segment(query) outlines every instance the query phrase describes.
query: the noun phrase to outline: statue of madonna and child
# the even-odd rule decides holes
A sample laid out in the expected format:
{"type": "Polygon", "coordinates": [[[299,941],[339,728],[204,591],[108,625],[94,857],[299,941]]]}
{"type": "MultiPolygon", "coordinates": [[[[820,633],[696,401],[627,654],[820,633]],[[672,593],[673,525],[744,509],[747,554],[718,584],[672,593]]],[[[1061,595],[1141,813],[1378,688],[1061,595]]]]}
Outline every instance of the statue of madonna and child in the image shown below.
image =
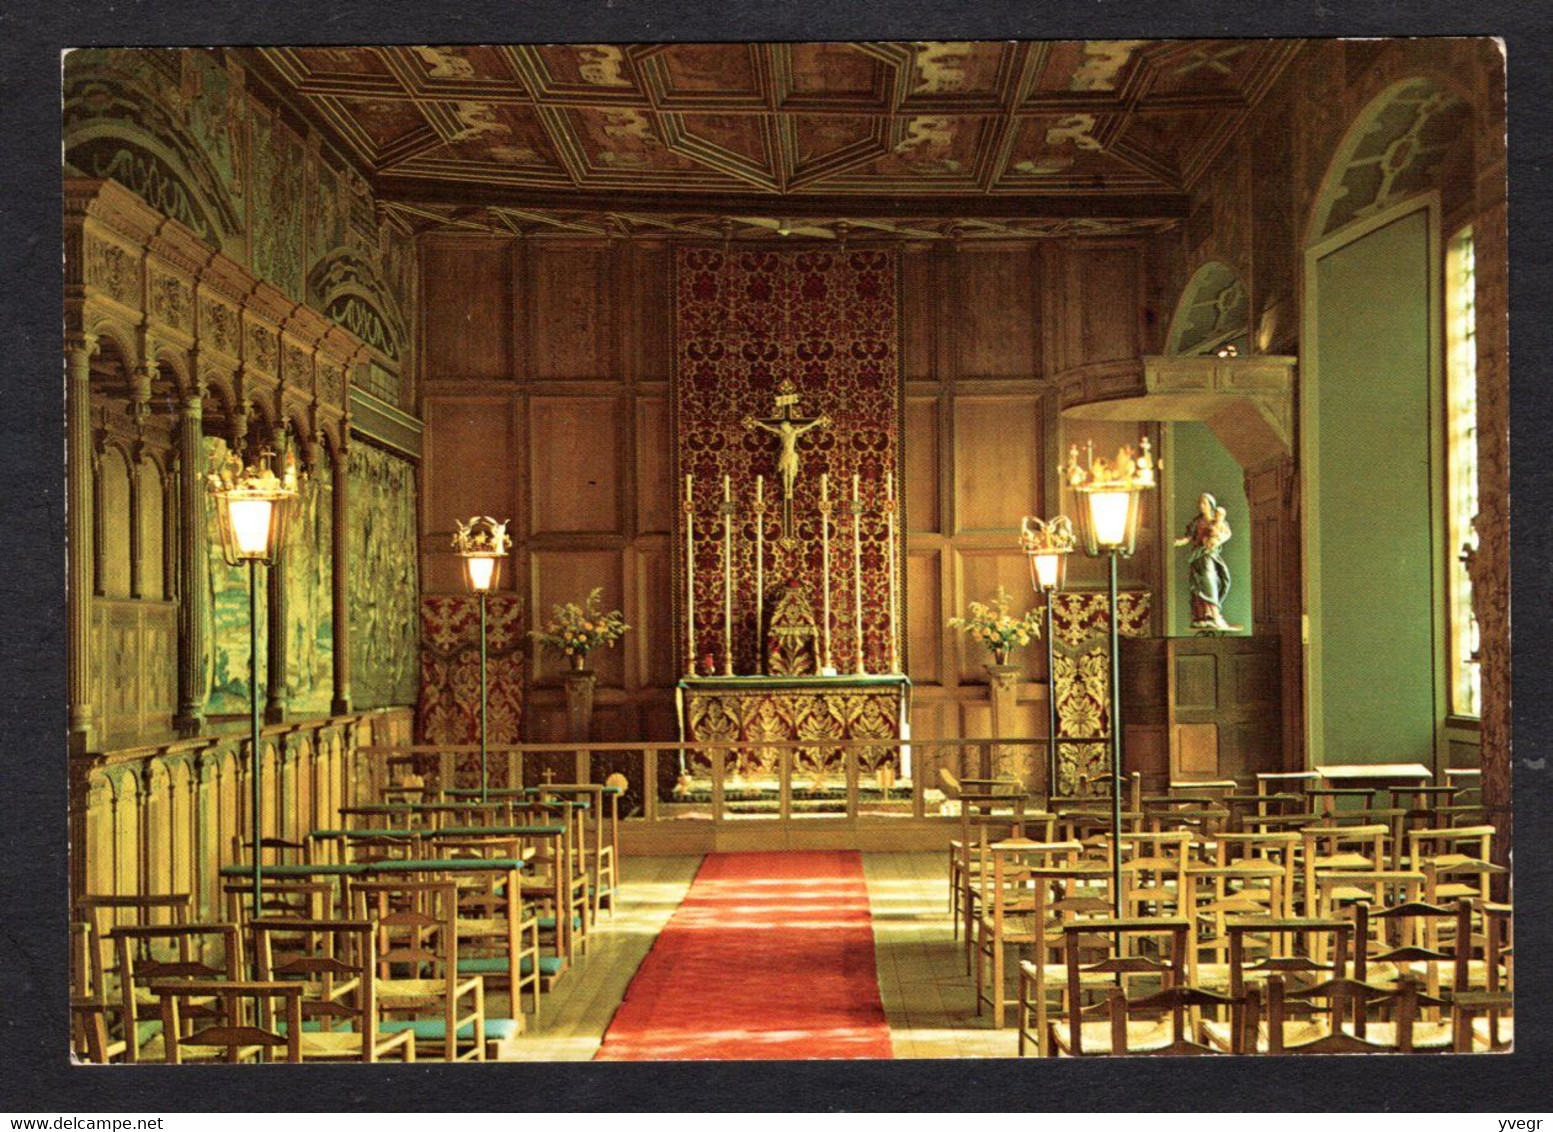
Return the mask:
{"type": "Polygon", "coordinates": [[[1191,546],[1188,581],[1192,614],[1191,626],[1200,636],[1239,631],[1242,627],[1226,622],[1221,607],[1231,588],[1231,575],[1220,551],[1231,536],[1226,509],[1219,505],[1211,493],[1202,493],[1199,502],[1199,512],[1188,524],[1183,536],[1174,540],[1176,547],[1191,546]]]}

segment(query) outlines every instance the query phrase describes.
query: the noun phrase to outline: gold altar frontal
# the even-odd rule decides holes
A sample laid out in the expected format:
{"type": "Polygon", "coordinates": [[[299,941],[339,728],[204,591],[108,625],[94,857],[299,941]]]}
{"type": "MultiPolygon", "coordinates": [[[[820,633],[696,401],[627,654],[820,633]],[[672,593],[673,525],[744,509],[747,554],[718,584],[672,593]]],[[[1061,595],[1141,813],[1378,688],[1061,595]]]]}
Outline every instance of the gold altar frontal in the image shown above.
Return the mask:
{"type": "MultiPolygon", "coordinates": [[[[756,742],[885,739],[909,739],[909,678],[898,675],[685,677],[678,683],[676,695],[681,739],[687,742],[756,742]]],[[[727,773],[753,779],[776,775],[778,751],[768,748],[736,749],[728,754],[727,773]]],[[[794,775],[840,773],[845,767],[841,749],[806,747],[794,750],[794,775]]],[[[896,745],[858,750],[859,772],[868,774],[889,765],[901,779],[909,775],[909,768],[898,765],[896,745]]],[[[689,771],[697,777],[710,772],[710,756],[703,752],[690,752],[689,771]]]]}

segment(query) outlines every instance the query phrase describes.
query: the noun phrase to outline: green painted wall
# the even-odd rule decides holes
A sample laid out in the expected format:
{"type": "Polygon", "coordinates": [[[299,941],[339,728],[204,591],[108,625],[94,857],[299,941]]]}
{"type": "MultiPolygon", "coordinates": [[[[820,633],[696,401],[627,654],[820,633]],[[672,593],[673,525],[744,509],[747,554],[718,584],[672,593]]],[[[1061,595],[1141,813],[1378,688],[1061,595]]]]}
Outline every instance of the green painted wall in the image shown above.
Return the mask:
{"type": "MultiPolygon", "coordinates": [[[[1245,492],[1243,471],[1204,422],[1176,422],[1170,426],[1170,444],[1165,470],[1169,483],[1169,508],[1166,534],[1171,540],[1182,535],[1186,526],[1197,513],[1200,494],[1210,492],[1226,510],[1232,536],[1222,553],[1231,575],[1231,588],[1222,611],[1229,622],[1243,627],[1244,635],[1250,635],[1252,626],[1250,509],[1245,492]]],[[[1187,560],[1191,547],[1171,548],[1172,581],[1167,598],[1167,623],[1170,636],[1192,636],[1187,560]]]]}
{"type": "Polygon", "coordinates": [[[1432,537],[1428,214],[1418,210],[1343,247],[1318,261],[1315,321],[1318,357],[1313,413],[1318,432],[1317,478],[1319,603],[1312,611],[1312,632],[1321,636],[1319,719],[1325,762],[1432,761],[1436,730],[1432,537]]]}

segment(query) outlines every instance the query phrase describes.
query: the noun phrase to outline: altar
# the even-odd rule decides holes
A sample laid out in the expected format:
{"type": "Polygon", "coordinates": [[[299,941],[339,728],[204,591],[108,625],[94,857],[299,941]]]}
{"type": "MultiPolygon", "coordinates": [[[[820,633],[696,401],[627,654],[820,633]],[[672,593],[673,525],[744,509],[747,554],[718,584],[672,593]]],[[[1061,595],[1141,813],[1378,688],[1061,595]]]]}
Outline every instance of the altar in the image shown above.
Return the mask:
{"type": "MultiPolygon", "coordinates": [[[[687,742],[751,742],[885,739],[908,740],[910,680],[903,674],[886,675],[685,677],[677,684],[676,697],[681,739],[687,742]]],[[[770,748],[737,748],[729,755],[728,772],[753,779],[775,774],[777,751],[770,748]]],[[[859,771],[869,776],[888,766],[899,780],[910,777],[909,758],[893,744],[858,750],[859,771]]],[[[839,748],[795,748],[795,772],[817,774],[841,771],[843,759],[839,748]]],[[[690,773],[704,773],[710,759],[703,753],[691,753],[690,773]]]]}

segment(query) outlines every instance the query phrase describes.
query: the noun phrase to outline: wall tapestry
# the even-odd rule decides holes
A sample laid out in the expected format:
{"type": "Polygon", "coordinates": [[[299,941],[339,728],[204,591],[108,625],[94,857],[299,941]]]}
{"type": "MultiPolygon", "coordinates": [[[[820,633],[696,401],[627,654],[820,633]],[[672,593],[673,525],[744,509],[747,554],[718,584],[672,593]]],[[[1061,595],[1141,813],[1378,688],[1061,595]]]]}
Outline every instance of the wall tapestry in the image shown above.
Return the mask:
{"type": "MultiPolygon", "coordinates": [[[[249,675],[250,635],[249,570],[247,566],[228,567],[223,557],[217,512],[205,499],[206,537],[209,559],[209,607],[212,619],[210,636],[211,648],[210,683],[206,706],[208,716],[234,715],[245,716],[250,712],[249,675]]],[[[258,571],[258,619],[260,625],[258,663],[258,693],[261,710],[266,692],[268,603],[264,567],[258,571]]],[[[228,449],[224,439],[206,436],[204,442],[207,469],[226,457],[228,449]]]]}
{"type": "Polygon", "coordinates": [[[333,696],[333,619],[332,576],[333,565],[332,474],[328,459],[319,459],[307,474],[288,536],[285,566],[287,573],[286,609],[288,622],[287,645],[287,681],[290,711],[295,714],[328,714],[333,696]]]}
{"type": "MultiPolygon", "coordinates": [[[[1054,657],[1058,723],[1058,774],[1060,794],[1076,793],[1079,776],[1107,773],[1110,748],[1104,743],[1061,743],[1060,739],[1104,739],[1110,737],[1109,596],[1102,592],[1071,591],[1058,593],[1053,612],[1054,657]]],[[[1131,637],[1148,636],[1151,600],[1149,591],[1121,591],[1118,595],[1119,634],[1131,637]]]]}
{"type": "MultiPolygon", "coordinates": [[[[832,659],[843,672],[851,670],[856,651],[853,611],[851,485],[858,474],[867,513],[863,516],[864,656],[869,673],[890,669],[887,534],[882,511],[886,471],[892,473],[899,499],[902,398],[898,338],[898,261],[893,250],[824,250],[793,251],[681,248],[676,255],[674,419],[677,440],[675,493],[682,498],[685,474],[694,475],[696,659],[712,653],[721,671],[723,600],[721,501],[723,476],[729,474],[737,506],[733,553],[735,612],[732,650],[736,675],[758,674],[762,648],[753,593],[755,582],[753,500],[756,475],[765,476],[766,604],[790,582],[798,583],[817,612],[821,609],[821,474],[828,474],[832,502],[832,659]],[[772,418],[778,388],[790,381],[799,396],[797,416],[831,418],[828,426],[811,429],[798,438],[799,473],[794,486],[792,542],[780,543],[781,493],[776,437],[743,424],[744,417],[772,418]]],[[[676,624],[684,627],[686,611],[683,515],[676,506],[676,624]]],[[[682,628],[674,642],[683,672],[686,643],[682,628]]],[[[904,590],[900,591],[900,622],[904,623],[904,590]]]]}
{"type": "Polygon", "coordinates": [[[415,467],[409,462],[358,439],[349,448],[351,547],[350,622],[353,707],[362,708],[414,704],[418,685],[418,545],[415,467]]]}
{"type": "Polygon", "coordinates": [[[309,145],[258,98],[247,92],[243,65],[221,49],[90,48],[71,51],[64,59],[63,109],[66,174],[116,180],[160,212],[187,226],[203,241],[360,336],[382,352],[391,369],[373,363],[372,391],[401,407],[410,407],[414,393],[394,370],[407,370],[409,346],[403,311],[411,309],[415,273],[413,244],[380,220],[368,183],[324,149],[309,145]],[[342,262],[350,265],[349,288],[333,285],[342,262]]]}
{"type": "MultiPolygon", "coordinates": [[[[417,742],[425,744],[477,744],[479,740],[479,606],[477,597],[464,594],[424,596],[420,608],[421,655],[420,666],[420,695],[417,713],[417,742]]],[[[517,595],[495,594],[487,599],[487,736],[491,744],[519,743],[526,662],[523,650],[525,639],[522,603],[517,595]]],[[[478,772],[478,755],[460,759],[459,773],[462,779],[478,772]]]]}

